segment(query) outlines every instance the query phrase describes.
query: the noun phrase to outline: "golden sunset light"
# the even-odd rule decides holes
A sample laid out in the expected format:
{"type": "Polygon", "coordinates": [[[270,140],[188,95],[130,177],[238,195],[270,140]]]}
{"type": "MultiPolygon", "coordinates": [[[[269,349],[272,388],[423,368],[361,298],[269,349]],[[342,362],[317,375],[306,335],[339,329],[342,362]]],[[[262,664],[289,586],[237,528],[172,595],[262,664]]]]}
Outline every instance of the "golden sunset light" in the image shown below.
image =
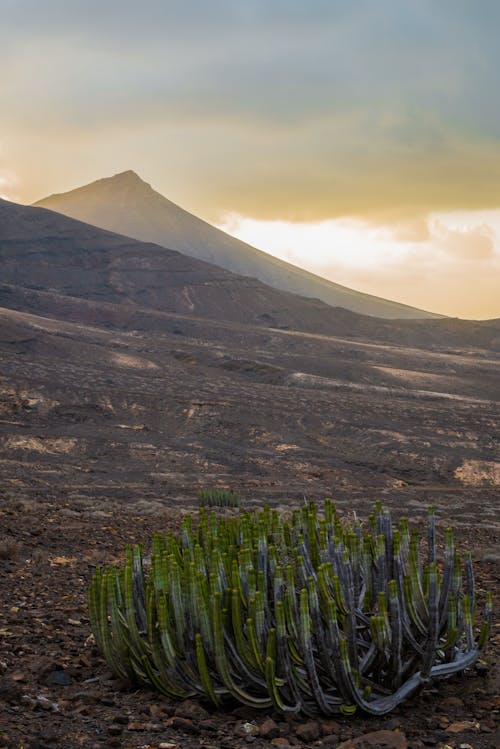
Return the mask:
{"type": "Polygon", "coordinates": [[[149,2],[143,15],[133,2],[120,3],[118,24],[116,4],[52,2],[8,2],[0,33],[2,55],[0,189],[4,198],[30,203],[54,192],[64,192],[102,177],[132,168],[163,195],[218,226],[234,225],[238,237],[338,282],[445,314],[480,318],[500,315],[492,278],[499,275],[499,252],[496,211],[500,204],[500,119],[494,95],[499,60],[493,20],[499,9],[488,1],[479,10],[469,2],[356,3],[239,3],[191,4],[149,2]],[[486,211],[493,223],[466,227],[465,238],[433,215],[486,211]],[[417,225],[425,230],[423,239],[409,239],[417,225]],[[481,246],[491,244],[486,257],[481,246]]]}

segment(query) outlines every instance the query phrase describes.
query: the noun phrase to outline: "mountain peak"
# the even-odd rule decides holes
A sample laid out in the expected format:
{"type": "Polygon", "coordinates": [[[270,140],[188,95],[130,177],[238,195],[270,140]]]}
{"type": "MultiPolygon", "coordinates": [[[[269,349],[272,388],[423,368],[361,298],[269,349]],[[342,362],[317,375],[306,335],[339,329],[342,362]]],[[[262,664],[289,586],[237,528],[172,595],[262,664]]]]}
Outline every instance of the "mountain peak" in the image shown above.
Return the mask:
{"type": "Polygon", "coordinates": [[[103,179],[112,180],[118,182],[138,182],[146,184],[139,176],[135,171],[131,170],[127,170],[103,179]]]}
{"type": "MultiPolygon", "coordinates": [[[[134,170],[127,170],[108,177],[101,178],[93,182],[65,193],[58,193],[36,202],[34,205],[56,210],[51,204],[52,201],[67,198],[78,203],[85,202],[90,199],[98,202],[122,195],[120,199],[137,200],[141,196],[143,200],[154,192],[150,184],[145,182],[134,170]]],[[[96,223],[87,217],[87,223],[96,223]]],[[[72,215],[71,210],[67,215],[72,215]]]]}
{"type": "Polygon", "coordinates": [[[147,183],[133,170],[127,170],[97,181],[105,184],[109,184],[115,187],[125,187],[129,188],[134,187],[148,188],[151,189],[151,185],[147,183]]]}

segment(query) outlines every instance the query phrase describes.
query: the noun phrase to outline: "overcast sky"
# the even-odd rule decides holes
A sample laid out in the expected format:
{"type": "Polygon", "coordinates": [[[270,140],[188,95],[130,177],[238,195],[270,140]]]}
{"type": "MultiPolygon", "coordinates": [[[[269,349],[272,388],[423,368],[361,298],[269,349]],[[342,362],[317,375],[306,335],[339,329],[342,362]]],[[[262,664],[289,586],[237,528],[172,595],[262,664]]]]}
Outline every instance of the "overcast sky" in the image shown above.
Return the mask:
{"type": "Polygon", "coordinates": [[[131,168],[174,202],[266,249],[353,287],[445,313],[471,317],[500,317],[500,99],[498,95],[500,63],[500,3],[495,0],[168,0],[72,0],[0,0],[0,195],[25,203],[131,168]]]}

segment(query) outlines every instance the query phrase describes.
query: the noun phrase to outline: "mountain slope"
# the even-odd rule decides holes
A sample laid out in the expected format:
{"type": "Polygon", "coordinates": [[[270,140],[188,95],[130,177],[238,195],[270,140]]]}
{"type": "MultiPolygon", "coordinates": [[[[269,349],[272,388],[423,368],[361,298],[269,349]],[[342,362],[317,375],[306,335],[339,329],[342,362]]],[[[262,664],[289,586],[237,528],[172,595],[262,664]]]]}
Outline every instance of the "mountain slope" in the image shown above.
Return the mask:
{"type": "Polygon", "coordinates": [[[165,198],[130,170],[109,178],[105,178],[66,193],[53,195],[39,201],[35,205],[47,208],[100,227],[144,241],[154,242],[243,275],[253,277],[276,288],[311,298],[316,298],[334,307],[342,307],[359,313],[382,318],[404,318],[408,319],[435,318],[440,316],[350,289],[317,276],[256,249],[232,237],[186,211],[165,198]]]}
{"type": "Polygon", "coordinates": [[[121,236],[45,209],[19,205],[0,200],[0,263],[2,270],[2,284],[10,286],[8,307],[24,310],[24,290],[31,289],[67,297],[149,309],[162,312],[192,315],[208,319],[335,334],[339,317],[344,311],[337,310],[316,299],[305,298],[266,285],[254,278],[241,276],[173,250],[121,236]]]}

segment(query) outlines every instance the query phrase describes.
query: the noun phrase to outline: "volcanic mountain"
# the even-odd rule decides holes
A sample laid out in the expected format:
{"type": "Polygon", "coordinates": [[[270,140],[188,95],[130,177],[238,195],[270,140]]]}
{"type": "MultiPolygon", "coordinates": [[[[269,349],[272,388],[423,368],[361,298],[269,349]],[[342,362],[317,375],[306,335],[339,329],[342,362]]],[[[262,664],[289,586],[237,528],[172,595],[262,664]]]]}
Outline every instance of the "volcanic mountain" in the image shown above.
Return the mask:
{"type": "Polygon", "coordinates": [[[153,310],[157,313],[173,313],[223,321],[332,334],[345,329],[345,321],[350,331],[360,316],[335,309],[316,299],[310,299],[271,287],[254,278],[241,276],[219,267],[155,244],[142,242],[92,226],[43,208],[24,206],[0,200],[0,262],[2,269],[0,289],[0,305],[24,311],[45,311],[58,316],[62,308],[78,309],[75,320],[81,315],[86,322],[91,311],[98,321],[110,313],[96,308],[95,303],[113,305],[114,315],[123,315],[123,308],[153,310]],[[93,303],[85,313],[78,299],[93,303]]]}
{"type": "Polygon", "coordinates": [[[19,205],[0,199],[0,306],[25,312],[39,313],[85,323],[107,324],[153,330],[176,327],[175,316],[179,316],[292,331],[306,331],[310,334],[336,336],[429,348],[453,347],[457,349],[468,347],[498,350],[500,343],[498,324],[451,319],[385,320],[330,306],[317,299],[304,297],[269,286],[254,278],[242,276],[156,244],[142,242],[107,231],[46,209],[19,205]]]}
{"type": "Polygon", "coordinates": [[[419,319],[441,317],[432,313],[356,291],[320,277],[274,257],[232,237],[181,208],[161,195],[132,171],[127,171],[109,178],[105,178],[66,193],[52,195],[39,201],[35,205],[47,208],[108,230],[173,249],[245,276],[253,277],[276,288],[311,298],[319,299],[330,305],[381,318],[419,319]]]}

